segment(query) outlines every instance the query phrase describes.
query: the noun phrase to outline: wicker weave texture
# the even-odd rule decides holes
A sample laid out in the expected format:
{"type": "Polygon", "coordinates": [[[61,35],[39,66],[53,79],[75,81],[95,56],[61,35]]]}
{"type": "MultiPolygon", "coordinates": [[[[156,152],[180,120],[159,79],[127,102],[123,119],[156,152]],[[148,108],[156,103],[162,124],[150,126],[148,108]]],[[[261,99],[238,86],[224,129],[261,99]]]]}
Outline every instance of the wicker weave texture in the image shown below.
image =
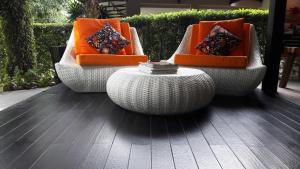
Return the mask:
{"type": "MultiPolygon", "coordinates": [[[[60,79],[63,83],[74,91],[79,92],[106,92],[106,83],[111,74],[122,68],[130,67],[128,66],[81,66],[76,63],[74,57],[74,48],[75,44],[74,37],[74,32],[72,32],[65,51],[63,56],[60,62],[55,64],[56,70],[60,79]]],[[[134,50],[134,54],[139,55],[144,55],[143,50],[140,43],[139,38],[137,34],[136,29],[131,27],[130,29],[133,36],[133,43],[135,48],[134,50]]]]}
{"type": "MultiPolygon", "coordinates": [[[[253,25],[251,25],[251,42],[252,42],[250,51],[251,51],[249,59],[249,65],[244,69],[221,68],[199,67],[190,67],[197,69],[202,70],[208,74],[214,81],[216,86],[216,93],[220,95],[232,95],[239,96],[246,95],[253,91],[260,84],[264,77],[266,70],[266,66],[262,64],[260,51],[258,44],[257,36],[253,25]]],[[[190,42],[191,36],[192,26],[189,26],[179,46],[175,52],[169,60],[170,63],[174,63],[174,58],[176,53],[184,54],[188,54],[188,50],[190,47],[190,42]]]]}
{"type": "Polygon", "coordinates": [[[107,83],[107,92],[112,101],[123,108],[133,111],[148,114],[155,114],[159,115],[176,114],[188,112],[204,107],[211,101],[215,93],[215,86],[213,80],[204,72],[200,70],[188,68],[180,68],[177,74],[161,75],[151,75],[140,72],[137,68],[127,68],[116,71],[110,78],[107,83]]]}

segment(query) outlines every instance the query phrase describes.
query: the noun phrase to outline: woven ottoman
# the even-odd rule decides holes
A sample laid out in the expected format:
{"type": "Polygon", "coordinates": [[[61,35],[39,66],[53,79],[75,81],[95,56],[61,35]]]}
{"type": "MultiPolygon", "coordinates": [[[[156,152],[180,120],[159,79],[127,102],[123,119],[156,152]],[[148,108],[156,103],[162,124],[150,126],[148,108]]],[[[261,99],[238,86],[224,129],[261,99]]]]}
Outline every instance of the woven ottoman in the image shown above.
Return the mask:
{"type": "Polygon", "coordinates": [[[113,102],[125,109],[137,112],[148,114],[164,115],[173,114],[177,114],[189,112],[202,108],[210,103],[215,93],[215,86],[211,77],[204,72],[200,70],[189,68],[179,68],[177,74],[155,75],[147,74],[140,71],[136,68],[125,68],[117,71],[111,75],[107,82],[106,86],[108,95],[113,102]]]}

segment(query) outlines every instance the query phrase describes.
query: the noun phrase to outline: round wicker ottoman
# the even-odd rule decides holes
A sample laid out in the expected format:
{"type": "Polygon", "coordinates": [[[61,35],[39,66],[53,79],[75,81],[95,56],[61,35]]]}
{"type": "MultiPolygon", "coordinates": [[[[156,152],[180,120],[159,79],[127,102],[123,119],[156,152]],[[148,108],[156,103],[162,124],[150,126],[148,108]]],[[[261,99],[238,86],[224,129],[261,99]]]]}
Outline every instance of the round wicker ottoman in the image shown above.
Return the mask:
{"type": "Polygon", "coordinates": [[[136,68],[125,68],[117,71],[111,75],[107,82],[107,92],[112,101],[118,105],[126,109],[137,112],[148,114],[166,115],[171,114],[178,114],[193,111],[206,106],[212,99],[215,93],[215,86],[211,77],[204,72],[200,70],[188,68],[179,68],[177,74],[155,75],[146,74],[140,71],[136,68]]]}

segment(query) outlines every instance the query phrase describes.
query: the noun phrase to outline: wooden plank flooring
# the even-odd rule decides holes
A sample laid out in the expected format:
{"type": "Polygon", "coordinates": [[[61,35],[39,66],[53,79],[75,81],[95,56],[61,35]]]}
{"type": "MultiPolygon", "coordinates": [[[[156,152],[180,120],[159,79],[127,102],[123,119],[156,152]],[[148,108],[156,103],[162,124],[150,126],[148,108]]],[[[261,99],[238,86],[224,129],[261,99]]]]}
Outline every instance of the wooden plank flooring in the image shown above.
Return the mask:
{"type": "Polygon", "coordinates": [[[128,111],[116,106],[105,93],[94,93],[86,94],[74,93],[63,85],[57,85],[46,91],[14,106],[0,112],[0,169],[278,169],[300,169],[300,107],[279,98],[272,98],[264,95],[258,90],[246,97],[233,97],[217,96],[208,107],[189,114],[177,116],[149,116],[128,111]]]}

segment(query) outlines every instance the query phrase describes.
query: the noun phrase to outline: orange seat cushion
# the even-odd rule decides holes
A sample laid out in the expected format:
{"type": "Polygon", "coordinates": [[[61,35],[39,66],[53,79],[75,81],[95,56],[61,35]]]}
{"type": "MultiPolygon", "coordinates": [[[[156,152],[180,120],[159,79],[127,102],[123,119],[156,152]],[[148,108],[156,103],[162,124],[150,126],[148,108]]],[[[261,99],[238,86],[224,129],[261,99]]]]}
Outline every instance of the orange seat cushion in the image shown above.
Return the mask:
{"type": "MultiPolygon", "coordinates": [[[[120,20],[116,18],[112,19],[103,19],[83,18],[77,18],[74,24],[75,42],[75,56],[79,55],[80,54],[100,54],[97,50],[87,43],[86,39],[90,36],[98,31],[103,27],[105,23],[109,23],[115,30],[121,33],[121,27],[120,20]]],[[[122,55],[126,54],[125,50],[123,49],[116,54],[122,55]]]]}
{"type": "MultiPolygon", "coordinates": [[[[229,31],[231,33],[237,36],[241,39],[243,40],[244,34],[243,26],[244,24],[244,19],[242,18],[238,18],[240,19],[225,20],[217,21],[200,21],[199,24],[199,32],[195,38],[197,39],[197,41],[196,45],[190,46],[195,48],[197,44],[198,44],[204,40],[205,38],[213,28],[214,26],[218,25],[229,31]]],[[[244,50],[244,42],[242,41],[238,47],[232,51],[229,55],[232,56],[241,56],[245,55],[244,50]]],[[[193,50],[191,53],[192,54],[202,55],[206,54],[199,50],[196,50],[196,54],[193,50]]],[[[193,33],[193,35],[195,35],[194,32],[196,33],[196,29],[193,33]]]]}
{"type": "Polygon", "coordinates": [[[76,56],[76,63],[80,65],[90,66],[103,65],[119,66],[123,66],[138,65],[140,61],[141,62],[146,62],[148,59],[148,57],[144,55],[138,56],[140,55],[120,55],[102,54],[81,54],[76,56]]]}
{"type": "Polygon", "coordinates": [[[179,65],[190,66],[195,66],[210,67],[229,68],[246,68],[247,64],[248,64],[248,60],[247,56],[219,56],[203,55],[183,54],[176,54],[175,57],[174,63],[179,65]]]}
{"type": "Polygon", "coordinates": [[[126,55],[133,55],[134,53],[134,49],[133,51],[134,47],[133,40],[130,29],[129,23],[125,22],[121,22],[121,32],[122,36],[126,38],[130,43],[124,48],[126,53],[126,55]]]}

